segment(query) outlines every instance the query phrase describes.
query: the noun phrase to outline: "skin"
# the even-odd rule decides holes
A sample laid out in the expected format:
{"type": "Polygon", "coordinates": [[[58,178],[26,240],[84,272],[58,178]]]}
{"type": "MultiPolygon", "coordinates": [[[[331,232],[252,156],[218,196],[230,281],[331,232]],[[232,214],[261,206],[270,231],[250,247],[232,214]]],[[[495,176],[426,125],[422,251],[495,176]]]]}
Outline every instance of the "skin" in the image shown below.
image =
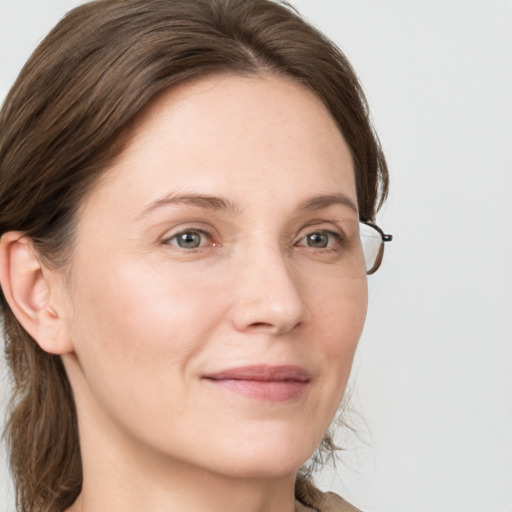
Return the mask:
{"type": "Polygon", "coordinates": [[[77,405],[84,470],[84,490],[70,511],[243,511],[293,512],[296,470],[311,456],[326,432],[342,398],[367,309],[367,279],[357,264],[360,253],[349,255],[339,237],[353,238],[357,223],[356,190],[352,160],[348,146],[324,105],[310,91],[285,78],[265,75],[251,77],[215,76],[175,88],[159,97],[141,117],[131,143],[81,206],[73,256],[68,269],[42,271],[46,288],[38,283],[35,303],[57,326],[52,333],[34,334],[45,350],[61,354],[73,388],[77,405]],[[283,400],[273,395],[254,396],[219,385],[204,377],[226,369],[252,365],[298,365],[308,376],[298,395],[283,400]],[[180,247],[176,233],[186,234],[199,247],[180,247]],[[327,236],[327,247],[318,246],[315,233],[327,236]],[[333,193],[342,200],[317,200],[333,193]]]}

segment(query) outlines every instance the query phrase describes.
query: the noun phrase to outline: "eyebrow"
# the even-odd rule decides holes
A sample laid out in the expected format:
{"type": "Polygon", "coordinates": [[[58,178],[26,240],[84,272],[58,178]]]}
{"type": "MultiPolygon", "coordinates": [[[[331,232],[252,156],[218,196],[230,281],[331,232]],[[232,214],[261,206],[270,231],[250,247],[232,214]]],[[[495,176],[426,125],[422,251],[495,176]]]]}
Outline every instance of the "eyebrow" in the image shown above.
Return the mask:
{"type": "Polygon", "coordinates": [[[189,205],[216,211],[224,211],[230,213],[238,213],[239,210],[233,201],[219,197],[197,194],[186,194],[182,195],[172,193],[156,200],[151,203],[136,216],[136,220],[141,219],[153,211],[162,207],[180,204],[189,205]]]}
{"type": "Polygon", "coordinates": [[[327,194],[325,195],[320,195],[309,198],[300,203],[297,210],[319,210],[328,207],[332,205],[339,204],[348,207],[358,214],[358,208],[355,202],[347,196],[343,194],[327,194]]]}
{"type": "MultiPolygon", "coordinates": [[[[180,204],[190,205],[209,210],[225,212],[233,214],[237,214],[241,211],[235,202],[228,199],[215,196],[196,194],[187,194],[181,195],[174,192],[152,202],[136,216],[136,220],[142,219],[153,211],[162,207],[180,204]]],[[[357,213],[358,211],[357,205],[347,196],[342,194],[326,194],[308,198],[299,204],[296,210],[299,211],[309,210],[313,211],[322,209],[337,204],[349,207],[352,210],[357,213]]]]}

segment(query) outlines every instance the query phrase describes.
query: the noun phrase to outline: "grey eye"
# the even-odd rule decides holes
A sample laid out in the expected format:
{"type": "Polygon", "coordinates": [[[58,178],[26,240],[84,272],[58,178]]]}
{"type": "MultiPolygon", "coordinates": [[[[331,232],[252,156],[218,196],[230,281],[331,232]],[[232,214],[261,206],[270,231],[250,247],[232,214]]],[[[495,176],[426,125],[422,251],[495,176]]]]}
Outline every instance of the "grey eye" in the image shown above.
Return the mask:
{"type": "Polygon", "coordinates": [[[319,249],[325,248],[329,246],[330,238],[331,235],[327,232],[318,232],[309,234],[305,238],[307,246],[313,248],[321,248],[319,249]]]}
{"type": "Polygon", "coordinates": [[[296,243],[296,245],[313,249],[337,249],[341,247],[342,243],[342,237],[339,233],[329,230],[320,230],[311,232],[306,235],[296,243]]]}
{"type": "Polygon", "coordinates": [[[205,234],[199,231],[184,231],[175,235],[169,239],[169,243],[183,249],[194,249],[199,247],[203,245],[204,243],[205,234]]]}

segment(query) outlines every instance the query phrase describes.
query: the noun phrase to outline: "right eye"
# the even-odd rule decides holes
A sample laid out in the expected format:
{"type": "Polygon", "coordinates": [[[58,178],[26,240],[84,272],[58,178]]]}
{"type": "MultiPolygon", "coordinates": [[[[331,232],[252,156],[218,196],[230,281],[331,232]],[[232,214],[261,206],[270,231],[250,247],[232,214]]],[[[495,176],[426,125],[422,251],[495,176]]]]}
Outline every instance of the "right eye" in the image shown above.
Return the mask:
{"type": "Polygon", "coordinates": [[[339,249],[341,236],[339,234],[330,230],[320,230],[308,234],[300,240],[296,245],[310,248],[315,249],[323,249],[334,250],[339,249]]]}
{"type": "Polygon", "coordinates": [[[211,241],[211,235],[207,232],[203,230],[193,229],[188,229],[179,232],[166,240],[165,243],[176,246],[181,249],[186,249],[191,250],[200,248],[209,245],[214,245],[211,241]]]}

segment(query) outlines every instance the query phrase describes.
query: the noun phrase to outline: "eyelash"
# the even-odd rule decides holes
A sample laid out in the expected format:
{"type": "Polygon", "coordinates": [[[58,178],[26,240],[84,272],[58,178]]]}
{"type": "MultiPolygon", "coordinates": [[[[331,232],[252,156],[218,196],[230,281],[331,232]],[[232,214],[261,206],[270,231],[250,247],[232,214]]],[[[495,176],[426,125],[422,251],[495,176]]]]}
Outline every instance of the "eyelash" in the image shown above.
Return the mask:
{"type": "MultiPolygon", "coordinates": [[[[179,246],[178,243],[174,244],[175,243],[170,242],[175,239],[178,240],[178,237],[183,236],[189,234],[197,234],[207,238],[207,239],[212,240],[214,236],[212,232],[209,231],[202,228],[188,228],[180,231],[176,233],[169,237],[167,237],[161,242],[167,245],[172,245],[181,250],[188,252],[195,252],[202,249],[204,246],[202,243],[197,247],[188,248],[179,246]]],[[[217,246],[220,244],[213,243],[212,246],[217,246]]]]}
{"type": "MultiPolygon", "coordinates": [[[[319,229],[310,232],[301,237],[294,245],[295,246],[303,247],[314,250],[316,252],[335,252],[339,250],[343,242],[343,238],[341,234],[331,230],[323,229],[319,229]],[[311,237],[315,235],[326,235],[329,237],[326,247],[319,247],[315,248],[307,245],[308,237],[311,237]],[[334,248],[332,245],[334,238],[334,248]],[[304,240],[305,244],[301,244],[304,240]]],[[[173,240],[178,240],[178,237],[188,235],[200,235],[201,237],[205,237],[209,240],[212,240],[214,236],[212,232],[202,228],[188,228],[180,231],[169,237],[166,237],[161,243],[174,246],[178,249],[191,253],[199,251],[205,247],[203,239],[197,247],[183,247],[179,245],[179,242],[175,243],[172,243],[173,240]]],[[[217,247],[221,245],[213,242],[210,246],[217,247]]]]}
{"type": "MultiPolygon", "coordinates": [[[[329,252],[334,252],[339,250],[343,242],[343,238],[341,234],[331,230],[323,229],[312,231],[303,236],[295,245],[297,245],[305,247],[310,248],[316,251],[329,252]],[[330,239],[334,239],[334,246],[323,247],[317,248],[313,248],[307,245],[305,245],[299,243],[309,238],[307,237],[312,237],[314,235],[327,235],[330,239]]],[[[329,240],[327,245],[331,245],[331,240],[329,240]]]]}

